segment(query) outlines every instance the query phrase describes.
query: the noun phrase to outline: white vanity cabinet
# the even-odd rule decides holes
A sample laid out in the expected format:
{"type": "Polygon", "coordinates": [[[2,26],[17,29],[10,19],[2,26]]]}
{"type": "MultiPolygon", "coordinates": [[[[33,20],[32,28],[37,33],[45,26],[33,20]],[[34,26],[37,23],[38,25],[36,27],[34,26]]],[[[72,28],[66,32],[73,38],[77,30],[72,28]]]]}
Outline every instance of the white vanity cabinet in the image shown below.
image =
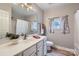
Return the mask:
{"type": "Polygon", "coordinates": [[[43,40],[39,42],[29,48],[18,54],[15,56],[43,56],[44,54],[44,45],[43,40]]]}
{"type": "Polygon", "coordinates": [[[15,55],[16,56],[36,56],[36,45],[35,45],[33,46],[32,46],[29,48],[15,55]]]}
{"type": "Polygon", "coordinates": [[[46,52],[46,45],[45,42],[46,42],[46,39],[45,36],[41,36],[40,39],[35,39],[35,38],[29,37],[29,39],[26,39],[26,40],[21,40],[21,38],[19,38],[19,40],[17,40],[18,43],[14,45],[12,45],[15,42],[13,40],[4,44],[0,45],[0,56],[44,56],[46,52]],[[20,40],[20,41],[19,41],[20,40]]]}
{"type": "Polygon", "coordinates": [[[23,56],[43,56],[43,46],[44,48],[43,44],[43,40],[39,42],[33,46],[27,49],[23,52],[23,56]]]}
{"type": "Polygon", "coordinates": [[[27,49],[23,52],[23,56],[31,56],[32,54],[32,56],[35,55],[36,55],[36,45],[33,46],[27,49]]]}
{"type": "Polygon", "coordinates": [[[38,56],[43,56],[43,51],[44,53],[43,48],[44,47],[43,43],[44,45],[43,41],[44,40],[40,41],[41,42],[37,43],[36,47],[37,53],[36,51],[37,55],[38,56]]]}

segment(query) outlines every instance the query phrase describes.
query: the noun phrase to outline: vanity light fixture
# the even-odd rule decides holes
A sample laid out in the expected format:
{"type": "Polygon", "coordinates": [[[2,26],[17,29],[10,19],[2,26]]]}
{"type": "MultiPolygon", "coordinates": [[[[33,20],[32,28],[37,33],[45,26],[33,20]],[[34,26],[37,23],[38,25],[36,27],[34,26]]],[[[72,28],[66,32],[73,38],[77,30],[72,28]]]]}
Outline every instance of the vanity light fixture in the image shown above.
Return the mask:
{"type": "Polygon", "coordinates": [[[32,4],[33,3],[17,3],[15,4],[23,8],[26,8],[28,12],[30,9],[33,9],[32,4]]]}

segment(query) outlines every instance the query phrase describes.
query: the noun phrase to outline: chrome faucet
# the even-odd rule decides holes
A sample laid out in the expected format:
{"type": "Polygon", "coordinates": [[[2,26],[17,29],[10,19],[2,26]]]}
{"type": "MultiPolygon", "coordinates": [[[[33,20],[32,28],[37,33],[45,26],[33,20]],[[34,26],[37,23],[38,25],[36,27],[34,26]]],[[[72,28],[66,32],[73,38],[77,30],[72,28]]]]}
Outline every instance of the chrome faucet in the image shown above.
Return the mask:
{"type": "Polygon", "coordinates": [[[26,39],[27,35],[25,33],[24,36],[24,41],[26,39]]]}

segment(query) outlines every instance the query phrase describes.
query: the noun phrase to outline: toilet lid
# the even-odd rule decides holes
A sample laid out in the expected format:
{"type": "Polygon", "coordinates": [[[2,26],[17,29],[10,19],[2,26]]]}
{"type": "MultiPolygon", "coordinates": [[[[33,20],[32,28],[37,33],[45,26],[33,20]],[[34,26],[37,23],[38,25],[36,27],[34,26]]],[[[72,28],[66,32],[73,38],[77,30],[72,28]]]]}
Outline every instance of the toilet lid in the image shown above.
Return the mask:
{"type": "Polygon", "coordinates": [[[53,46],[54,43],[49,41],[46,42],[47,46],[53,46]]]}

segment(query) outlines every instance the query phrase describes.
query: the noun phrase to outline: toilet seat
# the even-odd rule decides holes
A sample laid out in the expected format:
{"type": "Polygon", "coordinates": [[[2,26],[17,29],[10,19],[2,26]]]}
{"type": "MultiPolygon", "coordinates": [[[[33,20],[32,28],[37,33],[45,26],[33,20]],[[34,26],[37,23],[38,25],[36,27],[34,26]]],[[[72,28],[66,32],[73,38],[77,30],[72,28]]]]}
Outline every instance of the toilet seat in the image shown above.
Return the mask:
{"type": "Polygon", "coordinates": [[[47,46],[53,46],[55,44],[52,42],[48,41],[46,42],[47,46]]]}
{"type": "Polygon", "coordinates": [[[53,42],[49,41],[46,42],[47,48],[47,50],[49,51],[53,50],[50,48],[55,44],[53,42]]]}

